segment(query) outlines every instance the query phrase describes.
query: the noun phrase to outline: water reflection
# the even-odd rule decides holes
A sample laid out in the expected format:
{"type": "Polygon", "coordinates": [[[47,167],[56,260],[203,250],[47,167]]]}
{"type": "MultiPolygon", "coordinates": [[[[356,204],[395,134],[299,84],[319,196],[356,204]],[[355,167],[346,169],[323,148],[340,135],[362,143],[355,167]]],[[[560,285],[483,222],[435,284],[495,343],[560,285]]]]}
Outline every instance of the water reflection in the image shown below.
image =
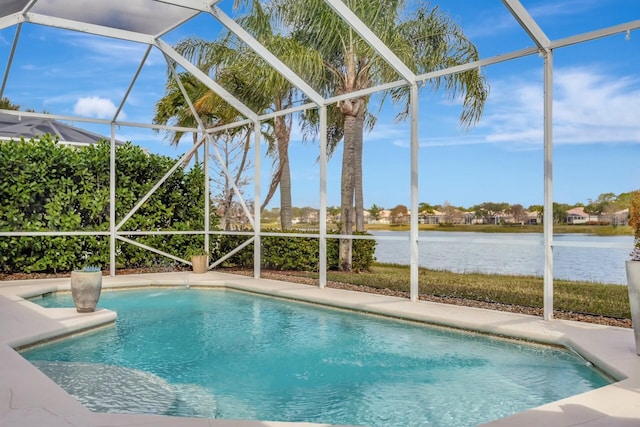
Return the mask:
{"type": "MultiPolygon", "coordinates": [[[[509,274],[543,276],[544,258],[543,235],[539,233],[484,233],[462,232],[434,232],[419,232],[419,266],[462,273],[477,272],[493,274],[509,274]]],[[[629,253],[633,245],[633,236],[593,236],[581,234],[559,234],[554,236],[554,278],[617,284],[626,284],[625,262],[629,257],[629,253]]],[[[376,236],[377,244],[375,256],[379,262],[406,264],[410,263],[409,232],[385,231],[370,232],[376,236]]]]}

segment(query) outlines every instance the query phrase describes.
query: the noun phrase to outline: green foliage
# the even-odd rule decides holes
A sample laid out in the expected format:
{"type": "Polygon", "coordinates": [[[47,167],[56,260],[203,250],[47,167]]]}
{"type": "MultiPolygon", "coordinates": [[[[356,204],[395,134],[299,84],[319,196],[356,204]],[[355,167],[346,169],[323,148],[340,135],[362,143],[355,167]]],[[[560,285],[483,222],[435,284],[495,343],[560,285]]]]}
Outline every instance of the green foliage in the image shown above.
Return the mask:
{"type": "Polygon", "coordinates": [[[380,214],[384,209],[383,207],[379,207],[375,204],[373,204],[369,210],[369,212],[372,218],[376,220],[379,220],[380,218],[380,214]]]}
{"type": "MultiPolygon", "coordinates": [[[[375,260],[374,254],[377,242],[374,240],[357,239],[353,241],[352,264],[353,271],[357,272],[364,271],[368,271],[375,260]]],[[[363,232],[354,232],[353,235],[370,235],[369,233],[363,232]]],[[[331,269],[336,269],[338,268],[337,263],[338,258],[336,254],[335,258],[336,262],[335,268],[331,264],[331,269]]],[[[336,253],[337,251],[337,243],[336,245],[336,253]]],[[[337,241],[334,238],[333,241],[337,241]]]]}
{"type": "Polygon", "coordinates": [[[599,215],[605,212],[609,209],[616,209],[617,207],[616,195],[613,193],[603,193],[595,200],[588,199],[589,203],[585,208],[585,212],[594,215],[599,215]]]}
{"type": "Polygon", "coordinates": [[[9,98],[3,97],[1,98],[0,99],[0,109],[11,110],[20,110],[20,106],[12,103],[9,98]]]}
{"type": "Polygon", "coordinates": [[[477,218],[482,218],[484,222],[489,224],[496,223],[496,215],[509,211],[510,207],[508,203],[504,202],[500,203],[486,202],[481,204],[473,206],[471,209],[474,211],[477,218]]]}
{"type": "MultiPolygon", "coordinates": [[[[319,247],[318,238],[312,237],[308,238],[298,237],[263,236],[261,240],[262,246],[262,267],[277,270],[302,271],[318,271],[319,263],[319,247]]],[[[367,271],[375,260],[374,256],[376,240],[353,239],[353,248],[352,261],[354,271],[367,271]]],[[[249,236],[230,235],[218,236],[214,258],[219,258],[246,241],[249,236]]],[[[230,258],[225,265],[248,268],[253,266],[253,244],[251,244],[230,258]]],[[[338,239],[328,238],[327,243],[327,265],[330,270],[338,270],[338,239]]],[[[299,234],[317,234],[317,231],[288,230],[288,232],[299,234]]],[[[279,230],[268,230],[264,232],[282,232],[279,230]]],[[[369,233],[356,233],[354,235],[370,235],[369,233]]]]}
{"type": "MultiPolygon", "coordinates": [[[[0,142],[0,169],[4,172],[0,178],[0,231],[86,231],[105,232],[109,230],[109,169],[110,147],[107,142],[80,148],[61,145],[47,135],[38,141],[0,142]]],[[[82,265],[109,265],[109,238],[95,234],[83,236],[25,236],[14,238],[0,237],[0,263],[4,272],[69,271],[82,265]]],[[[195,167],[187,171],[178,168],[123,226],[121,230],[202,230],[204,226],[204,174],[201,168],[195,167]]],[[[116,148],[116,221],[120,221],[174,164],[177,160],[169,157],[149,154],[130,143],[116,148]]],[[[129,267],[147,266],[170,262],[167,258],[126,243],[117,242],[117,265],[129,267]]],[[[168,236],[141,236],[134,240],[176,255],[182,255],[189,246],[202,243],[193,235],[172,235],[168,236]]]]}
{"type": "Polygon", "coordinates": [[[262,264],[266,269],[283,270],[290,270],[317,271],[319,263],[319,250],[318,239],[314,238],[266,236],[262,238],[262,264]]]}

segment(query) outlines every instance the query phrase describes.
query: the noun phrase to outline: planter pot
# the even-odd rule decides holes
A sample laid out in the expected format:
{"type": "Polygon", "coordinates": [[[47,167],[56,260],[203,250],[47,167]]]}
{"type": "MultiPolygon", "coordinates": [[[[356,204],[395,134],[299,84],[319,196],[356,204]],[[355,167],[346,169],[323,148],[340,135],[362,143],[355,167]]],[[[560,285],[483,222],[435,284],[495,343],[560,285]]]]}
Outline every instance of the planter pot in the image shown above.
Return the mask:
{"type": "Polygon", "coordinates": [[[199,274],[206,273],[208,270],[208,256],[206,255],[198,255],[196,256],[192,256],[191,259],[193,272],[199,274]]]}
{"type": "Polygon", "coordinates": [[[72,297],[78,313],[94,312],[101,293],[102,283],[102,273],[99,271],[71,271],[71,285],[72,297]]]}
{"type": "Polygon", "coordinates": [[[626,261],[626,270],[628,286],[629,300],[636,347],[636,353],[640,356],[640,261],[626,261]]]}

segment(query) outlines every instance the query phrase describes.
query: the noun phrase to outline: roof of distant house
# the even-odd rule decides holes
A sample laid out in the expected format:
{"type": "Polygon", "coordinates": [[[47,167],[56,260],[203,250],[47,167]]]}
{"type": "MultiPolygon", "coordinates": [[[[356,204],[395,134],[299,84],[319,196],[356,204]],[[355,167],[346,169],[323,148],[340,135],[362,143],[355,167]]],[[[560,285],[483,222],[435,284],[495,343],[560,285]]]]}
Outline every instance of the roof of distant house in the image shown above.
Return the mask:
{"type": "Polygon", "coordinates": [[[566,212],[568,215],[584,217],[590,216],[584,211],[584,207],[580,206],[579,206],[577,207],[576,207],[566,211],[566,212]]]}
{"type": "MultiPolygon", "coordinates": [[[[3,113],[0,113],[0,140],[19,140],[22,136],[26,139],[38,139],[47,134],[58,137],[60,143],[71,145],[81,145],[94,144],[102,140],[109,140],[109,138],[50,118],[27,116],[3,113]]],[[[116,141],[117,146],[125,144],[120,141],[116,141]]]]}

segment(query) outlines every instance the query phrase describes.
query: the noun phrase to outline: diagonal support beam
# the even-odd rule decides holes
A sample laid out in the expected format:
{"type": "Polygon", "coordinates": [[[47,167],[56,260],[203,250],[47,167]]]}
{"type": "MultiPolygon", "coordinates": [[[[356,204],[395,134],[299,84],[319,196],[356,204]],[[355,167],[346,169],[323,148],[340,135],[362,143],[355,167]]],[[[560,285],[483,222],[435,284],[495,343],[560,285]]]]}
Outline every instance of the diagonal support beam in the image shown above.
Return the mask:
{"type": "Polygon", "coordinates": [[[211,8],[210,12],[215,18],[259,55],[263,59],[291,83],[299,89],[315,103],[319,106],[324,103],[323,97],[287,66],[277,57],[267,49],[249,33],[221,10],[218,6],[211,8]]]}
{"type": "Polygon", "coordinates": [[[9,57],[7,63],[5,72],[3,76],[2,84],[0,86],[0,99],[4,97],[4,92],[11,68],[11,67],[20,35],[22,26],[21,22],[17,27],[9,57]]]}
{"type": "Polygon", "coordinates": [[[522,5],[519,0],[502,0],[505,6],[540,49],[548,49],[551,43],[549,39],[529,13],[522,5]]]}
{"type": "Polygon", "coordinates": [[[182,8],[195,12],[189,16],[183,16],[182,19],[172,22],[170,26],[165,28],[156,34],[155,37],[158,38],[181,26],[186,22],[192,19],[201,12],[208,12],[212,3],[217,3],[218,0],[152,0],[159,3],[182,8]]]}
{"type": "Polygon", "coordinates": [[[173,64],[170,60],[169,56],[165,55],[165,59],[170,70],[173,78],[177,84],[180,90],[182,95],[186,102],[193,117],[197,123],[200,131],[204,133],[205,126],[196,109],[178,74],[173,64]]]}
{"type": "Polygon", "coordinates": [[[191,262],[168,253],[155,248],[136,241],[125,237],[122,235],[116,235],[116,239],[130,244],[141,248],[159,255],[164,256],[179,262],[185,263],[191,265],[191,262]]]}
{"type": "Polygon", "coordinates": [[[25,14],[31,11],[31,10],[35,5],[38,1],[39,0],[30,0],[22,10],[22,14],[25,14]]]}
{"type": "Polygon", "coordinates": [[[152,49],[152,45],[149,45],[147,48],[130,84],[129,85],[126,92],[121,101],[116,111],[113,116],[113,122],[117,122],[116,121],[126,102],[131,91],[137,80],[152,49]]]}
{"type": "Polygon", "coordinates": [[[254,235],[247,240],[217,260],[208,267],[210,268],[214,268],[221,264],[225,261],[230,258],[234,255],[239,252],[250,244],[254,242],[255,238],[254,235]]]}
{"type": "Polygon", "coordinates": [[[368,26],[364,24],[356,14],[340,0],[324,0],[336,13],[344,19],[346,23],[352,27],[363,39],[367,43],[394,69],[398,72],[400,76],[410,84],[416,83],[416,75],[396,56],[394,52],[381,41],[376,34],[371,31],[368,26]]]}
{"type": "Polygon", "coordinates": [[[142,197],[139,201],[121,221],[115,227],[116,231],[119,231],[122,227],[140,208],[155,192],[173,173],[177,168],[183,166],[185,160],[191,157],[191,156],[199,147],[202,143],[202,139],[200,141],[184,154],[182,158],[178,160],[170,170],[148,191],[146,195],[142,197]]]}

